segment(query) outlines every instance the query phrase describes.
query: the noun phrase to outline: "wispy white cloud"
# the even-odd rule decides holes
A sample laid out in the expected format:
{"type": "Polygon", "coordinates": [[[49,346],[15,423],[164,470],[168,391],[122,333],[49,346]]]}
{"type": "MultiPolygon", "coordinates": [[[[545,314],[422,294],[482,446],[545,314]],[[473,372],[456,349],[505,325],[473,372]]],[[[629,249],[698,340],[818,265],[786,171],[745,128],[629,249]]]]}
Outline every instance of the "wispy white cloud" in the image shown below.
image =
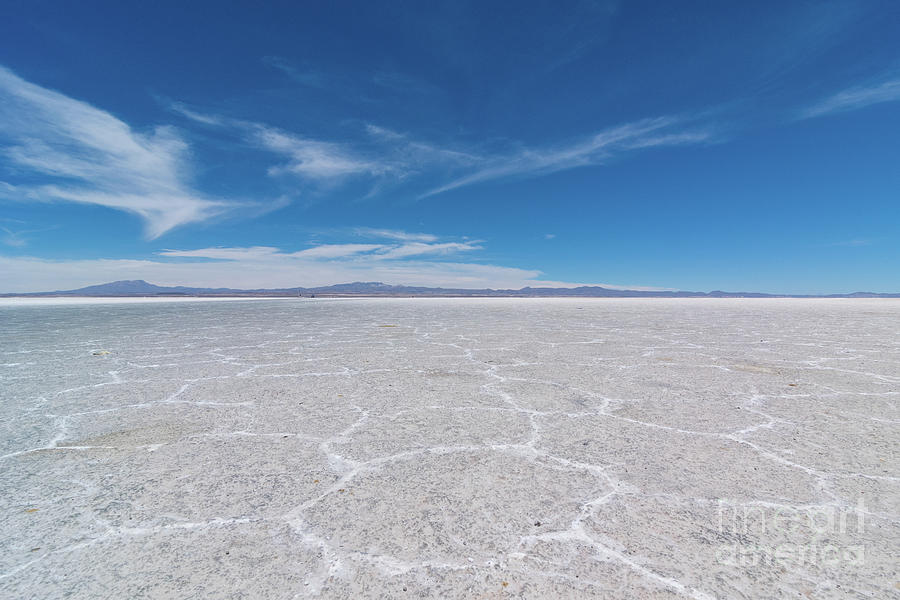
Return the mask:
{"type": "Polygon", "coordinates": [[[403,172],[432,169],[436,167],[453,168],[462,168],[475,166],[484,160],[484,156],[478,152],[447,148],[437,144],[431,143],[417,139],[410,135],[372,124],[366,124],[366,133],[379,145],[379,152],[386,152],[396,171],[403,172]]]}
{"type": "Polygon", "coordinates": [[[168,105],[171,110],[198,123],[223,129],[232,133],[251,147],[280,156],[285,161],[268,168],[268,174],[275,177],[289,175],[314,183],[331,185],[351,177],[365,176],[375,178],[394,173],[399,166],[372,152],[359,149],[357,145],[316,139],[258,122],[230,118],[198,111],[182,103],[175,102],[168,105]]]}
{"type": "Polygon", "coordinates": [[[227,210],[230,206],[225,202],[210,198],[192,188],[186,166],[188,162],[188,146],[171,127],[158,127],[149,133],[139,133],[114,116],[83,102],[26,81],[4,67],[0,67],[0,138],[2,155],[21,172],[47,179],[49,183],[13,185],[7,182],[0,192],[4,197],[24,201],[65,201],[99,205],[136,214],[145,220],[147,238],[156,238],[177,226],[206,220],[227,210]]]}
{"type": "Polygon", "coordinates": [[[23,232],[13,231],[5,227],[0,227],[0,242],[11,247],[24,247],[27,243],[23,232]]]}
{"type": "Polygon", "coordinates": [[[274,247],[260,246],[252,247],[217,247],[188,250],[166,249],[158,253],[163,256],[186,258],[202,258],[218,260],[251,260],[268,258],[279,253],[279,249],[274,247]]]}
{"type": "Polygon", "coordinates": [[[518,177],[532,177],[583,166],[601,164],[625,154],[657,147],[709,143],[713,136],[711,127],[698,124],[702,117],[686,118],[662,117],[645,119],[605,129],[589,137],[562,144],[489,152],[477,147],[451,147],[418,139],[409,134],[370,123],[364,126],[365,136],[341,143],[314,139],[257,122],[230,119],[205,114],[176,103],[170,106],[173,110],[200,123],[232,129],[258,148],[282,156],[286,162],[270,167],[268,173],[274,176],[292,175],[306,182],[334,185],[350,177],[366,177],[373,182],[369,198],[402,183],[422,186],[426,181],[447,181],[417,196],[423,198],[484,181],[518,177]]]}
{"type": "Polygon", "coordinates": [[[243,247],[217,247],[188,250],[167,249],[158,253],[163,256],[187,258],[200,258],[235,261],[240,260],[261,260],[273,258],[290,258],[331,259],[344,257],[364,252],[368,252],[384,248],[384,246],[376,244],[323,244],[292,253],[282,253],[278,248],[265,246],[243,247]]]}
{"type": "Polygon", "coordinates": [[[170,109],[192,120],[206,125],[215,126],[220,126],[225,124],[226,120],[217,116],[204,113],[194,110],[182,102],[169,102],[170,109]]]}
{"type": "Polygon", "coordinates": [[[317,69],[307,62],[295,63],[285,58],[277,56],[266,56],[261,60],[265,65],[279,71],[293,82],[319,92],[329,93],[339,96],[344,100],[348,99],[365,104],[388,102],[392,97],[412,95],[434,95],[442,93],[439,88],[425,81],[395,71],[381,71],[361,73],[336,69],[332,64],[328,70],[317,69]]]}
{"type": "Polygon", "coordinates": [[[417,175],[450,178],[449,182],[427,191],[418,197],[423,198],[475,183],[503,178],[537,176],[587,165],[601,164],[626,153],[657,147],[708,143],[712,137],[710,130],[693,125],[686,119],[661,117],[642,120],[606,129],[586,139],[561,145],[520,149],[510,152],[486,152],[476,149],[454,149],[416,139],[410,135],[372,124],[365,127],[370,143],[365,150],[355,149],[350,145],[311,140],[259,124],[244,124],[255,129],[257,138],[266,149],[290,157],[288,164],[270,169],[270,174],[290,173],[311,179],[325,180],[354,175],[366,175],[383,181],[372,189],[374,194],[384,189],[384,180],[408,181],[417,175]]]}
{"type": "Polygon", "coordinates": [[[433,234],[408,232],[388,229],[382,229],[363,227],[359,227],[352,230],[355,234],[363,237],[409,241],[432,242],[438,240],[437,236],[433,234]]]}
{"type": "MultiPolygon", "coordinates": [[[[319,184],[333,184],[350,177],[364,176],[385,183],[387,179],[396,182],[406,180],[412,175],[476,165],[483,159],[480,155],[447,148],[416,139],[407,134],[372,124],[366,124],[353,142],[337,142],[318,139],[281,129],[259,122],[235,119],[204,113],[180,103],[172,103],[168,106],[174,111],[196,122],[233,131],[254,147],[283,157],[287,161],[268,168],[268,174],[274,176],[290,175],[319,184]]],[[[383,189],[384,185],[378,185],[375,190],[383,189]]]]}
{"type": "Polygon", "coordinates": [[[349,243],[345,244],[324,244],[289,254],[293,258],[322,259],[331,259],[342,258],[383,249],[385,246],[378,244],[362,244],[349,243]]]}
{"type": "Polygon", "coordinates": [[[261,148],[285,157],[288,162],[269,168],[268,173],[273,176],[290,175],[319,184],[334,184],[350,177],[366,177],[375,182],[367,197],[374,196],[398,183],[408,181],[418,175],[452,172],[471,167],[479,163],[481,157],[471,153],[445,148],[413,138],[406,134],[370,124],[364,127],[365,137],[350,143],[339,143],[313,139],[259,123],[236,122],[237,126],[245,128],[252,132],[251,139],[261,148]]]}
{"type": "Polygon", "coordinates": [[[546,240],[551,240],[555,238],[556,238],[556,234],[551,233],[547,233],[543,235],[546,240]]]}
{"type": "Polygon", "coordinates": [[[855,110],[876,104],[900,100],[900,79],[892,79],[873,86],[853,87],[835,94],[801,112],[801,118],[811,118],[839,112],[855,110]]]}
{"type": "Polygon", "coordinates": [[[264,64],[281,72],[293,81],[309,87],[319,88],[323,88],[327,87],[326,78],[319,72],[308,69],[301,69],[296,67],[289,61],[281,57],[275,56],[266,56],[261,60],[264,64]]]}
{"type": "Polygon", "coordinates": [[[288,253],[282,252],[277,248],[264,246],[244,247],[217,247],[187,250],[166,249],[160,252],[160,256],[186,258],[198,258],[235,261],[267,260],[271,259],[286,260],[333,260],[337,259],[360,258],[370,261],[380,261],[404,259],[416,256],[445,256],[458,253],[482,249],[478,241],[430,243],[411,241],[401,243],[387,244],[365,244],[353,243],[331,244],[319,244],[303,250],[288,253]]]}
{"type": "Polygon", "coordinates": [[[378,257],[384,259],[394,259],[425,255],[445,255],[469,251],[482,249],[478,242],[472,241],[466,242],[425,243],[419,242],[410,242],[397,246],[388,248],[379,253],[378,257]]]}
{"type": "Polygon", "coordinates": [[[419,197],[424,198],[475,183],[505,178],[542,175],[589,165],[601,164],[630,151],[655,147],[696,144],[709,142],[712,136],[709,130],[693,127],[683,119],[661,117],[642,120],[610,128],[595,134],[589,138],[568,144],[541,148],[527,148],[511,154],[488,157],[483,162],[484,166],[472,172],[426,192],[419,197]]]}
{"type": "MultiPolygon", "coordinates": [[[[24,247],[29,244],[29,235],[39,233],[56,229],[56,226],[33,229],[29,229],[11,228],[0,225],[0,242],[7,246],[19,248],[24,247]]],[[[0,219],[2,221],[12,223],[24,224],[24,222],[12,219],[0,219]]]]}
{"type": "Polygon", "coordinates": [[[286,157],[288,162],[268,169],[271,175],[293,174],[321,182],[357,175],[381,176],[391,171],[391,166],[386,163],[361,157],[339,144],[309,139],[273,128],[257,124],[251,127],[255,132],[253,137],[261,147],[286,157]]]}

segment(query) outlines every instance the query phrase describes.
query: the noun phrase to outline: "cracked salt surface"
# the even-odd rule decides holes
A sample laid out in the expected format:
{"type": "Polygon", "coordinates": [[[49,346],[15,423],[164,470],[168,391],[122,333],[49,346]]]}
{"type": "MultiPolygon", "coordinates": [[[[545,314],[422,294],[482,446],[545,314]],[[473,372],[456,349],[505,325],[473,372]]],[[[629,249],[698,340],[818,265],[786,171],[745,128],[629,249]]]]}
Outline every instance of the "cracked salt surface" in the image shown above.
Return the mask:
{"type": "Polygon", "coordinates": [[[321,299],[223,302],[0,303],[0,596],[7,598],[395,598],[399,597],[648,598],[884,598],[899,593],[900,468],[897,461],[900,387],[900,303],[889,300],[624,299],[321,299]]]}

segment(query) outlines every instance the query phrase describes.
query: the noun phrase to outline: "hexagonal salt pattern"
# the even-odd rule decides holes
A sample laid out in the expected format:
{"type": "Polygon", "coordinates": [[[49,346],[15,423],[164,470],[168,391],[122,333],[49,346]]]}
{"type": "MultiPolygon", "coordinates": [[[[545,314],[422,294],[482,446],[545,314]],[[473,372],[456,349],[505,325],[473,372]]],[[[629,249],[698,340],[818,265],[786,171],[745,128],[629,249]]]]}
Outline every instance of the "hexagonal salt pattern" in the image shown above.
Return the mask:
{"type": "Polygon", "coordinates": [[[224,302],[0,305],[0,596],[11,598],[881,598],[897,594],[900,508],[900,412],[900,302],[888,300],[609,299],[301,299],[224,302]]]}

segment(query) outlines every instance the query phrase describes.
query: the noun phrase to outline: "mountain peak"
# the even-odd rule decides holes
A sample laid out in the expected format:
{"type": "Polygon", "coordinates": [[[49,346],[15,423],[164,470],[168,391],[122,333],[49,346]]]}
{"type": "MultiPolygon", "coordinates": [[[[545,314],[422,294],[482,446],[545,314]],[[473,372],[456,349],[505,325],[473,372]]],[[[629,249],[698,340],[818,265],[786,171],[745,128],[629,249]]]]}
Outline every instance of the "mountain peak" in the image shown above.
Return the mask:
{"type": "Polygon", "coordinates": [[[126,294],[156,293],[166,290],[166,288],[149,283],[144,280],[121,280],[113,282],[85,287],[73,291],[85,294],[111,294],[113,295],[126,294]]]}

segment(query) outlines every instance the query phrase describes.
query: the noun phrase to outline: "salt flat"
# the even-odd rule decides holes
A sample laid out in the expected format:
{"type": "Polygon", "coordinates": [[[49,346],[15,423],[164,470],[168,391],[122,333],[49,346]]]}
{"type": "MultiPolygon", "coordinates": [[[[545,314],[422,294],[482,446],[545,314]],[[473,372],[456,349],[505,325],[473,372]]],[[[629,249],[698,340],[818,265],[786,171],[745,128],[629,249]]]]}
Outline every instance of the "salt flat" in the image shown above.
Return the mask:
{"type": "Polygon", "coordinates": [[[900,553],[900,429],[900,301],[884,300],[614,299],[300,299],[271,301],[0,305],[0,596],[7,598],[677,598],[883,598],[898,594],[897,558],[900,553]]]}

